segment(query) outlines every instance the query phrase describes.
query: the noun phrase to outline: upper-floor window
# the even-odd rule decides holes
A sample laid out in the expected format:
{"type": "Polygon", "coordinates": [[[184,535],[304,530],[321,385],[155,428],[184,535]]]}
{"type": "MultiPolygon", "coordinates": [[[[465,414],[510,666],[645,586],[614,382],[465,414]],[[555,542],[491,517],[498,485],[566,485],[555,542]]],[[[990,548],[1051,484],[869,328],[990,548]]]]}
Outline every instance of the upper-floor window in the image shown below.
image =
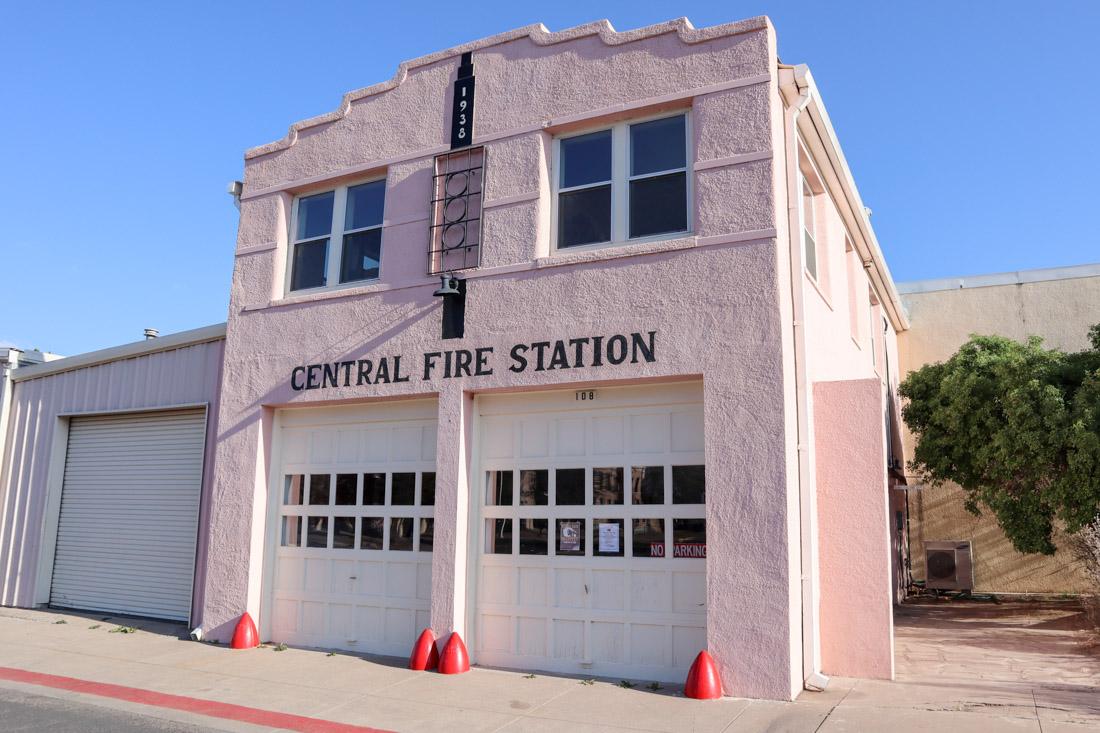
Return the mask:
{"type": "Polygon", "coordinates": [[[381,235],[386,184],[385,179],[352,186],[343,186],[331,191],[297,198],[291,228],[292,235],[290,262],[290,291],[304,290],[379,278],[381,235]]]}
{"type": "Polygon", "coordinates": [[[805,268],[814,279],[818,279],[816,233],[815,198],[814,193],[805,177],[801,177],[802,233],[805,268]]]}
{"type": "Polygon", "coordinates": [[[624,241],[690,231],[687,114],[641,122],[620,124],[605,130],[561,138],[556,141],[556,242],[559,249],[624,241]]]}

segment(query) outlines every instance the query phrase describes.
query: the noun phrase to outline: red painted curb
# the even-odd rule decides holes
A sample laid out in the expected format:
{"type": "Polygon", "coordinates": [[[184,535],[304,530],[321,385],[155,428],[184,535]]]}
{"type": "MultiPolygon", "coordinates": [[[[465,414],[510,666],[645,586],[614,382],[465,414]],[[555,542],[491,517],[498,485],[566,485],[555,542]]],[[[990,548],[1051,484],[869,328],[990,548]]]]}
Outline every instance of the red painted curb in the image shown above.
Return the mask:
{"type": "Polygon", "coordinates": [[[394,733],[385,730],[353,725],[225,703],[155,692],[131,687],[89,681],[4,667],[0,667],[0,679],[94,695],[219,718],[305,733],[394,733]]]}

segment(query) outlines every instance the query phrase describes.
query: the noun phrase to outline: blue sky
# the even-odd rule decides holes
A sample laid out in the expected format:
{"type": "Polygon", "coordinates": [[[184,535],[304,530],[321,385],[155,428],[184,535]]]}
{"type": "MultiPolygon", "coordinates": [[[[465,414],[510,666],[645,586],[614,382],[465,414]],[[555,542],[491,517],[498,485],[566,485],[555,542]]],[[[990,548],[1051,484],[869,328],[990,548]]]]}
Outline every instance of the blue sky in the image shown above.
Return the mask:
{"type": "Polygon", "coordinates": [[[145,326],[168,333],[225,321],[238,217],[224,186],[242,175],[244,150],[284,137],[290,123],[333,110],[344,92],[389,79],[402,61],[539,21],[554,31],[605,18],[622,31],[686,15],[697,28],[765,14],[776,24],[782,62],[810,64],[896,281],[1100,262],[1095,183],[1100,157],[1093,139],[1099,104],[1095,88],[1100,2],[998,3],[773,2],[567,2],[545,3],[208,2],[188,2],[8,3],[0,29],[0,170],[0,275],[0,343],[70,355],[140,339],[145,326]]]}

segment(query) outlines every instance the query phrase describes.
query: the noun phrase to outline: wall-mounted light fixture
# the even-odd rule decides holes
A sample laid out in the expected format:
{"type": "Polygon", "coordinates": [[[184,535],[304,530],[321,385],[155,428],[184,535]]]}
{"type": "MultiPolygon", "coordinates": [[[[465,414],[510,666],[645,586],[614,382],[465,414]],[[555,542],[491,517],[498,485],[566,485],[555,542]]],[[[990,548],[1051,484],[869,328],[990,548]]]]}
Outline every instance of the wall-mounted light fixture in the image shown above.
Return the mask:
{"type": "Polygon", "coordinates": [[[443,298],[442,319],[442,339],[462,338],[464,334],[466,293],[466,280],[457,278],[449,271],[441,275],[441,286],[433,292],[433,296],[443,298]]]}
{"type": "Polygon", "coordinates": [[[451,272],[446,272],[441,275],[441,287],[433,292],[433,296],[442,297],[460,295],[460,292],[456,286],[457,280],[451,272]]]}

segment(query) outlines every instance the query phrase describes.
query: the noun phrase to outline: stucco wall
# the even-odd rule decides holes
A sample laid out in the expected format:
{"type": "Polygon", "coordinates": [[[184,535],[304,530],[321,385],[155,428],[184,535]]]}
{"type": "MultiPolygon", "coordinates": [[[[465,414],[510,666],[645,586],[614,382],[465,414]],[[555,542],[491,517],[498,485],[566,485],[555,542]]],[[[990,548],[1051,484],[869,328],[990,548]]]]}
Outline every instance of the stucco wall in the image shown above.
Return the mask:
{"type": "MultiPolygon", "coordinates": [[[[213,425],[216,421],[224,338],[68,370],[16,382],[0,475],[0,487],[3,491],[0,507],[0,605],[31,606],[48,588],[35,588],[51,461],[60,458],[62,470],[65,446],[58,446],[60,456],[55,455],[54,436],[60,415],[89,414],[110,411],[134,411],[193,404],[208,404],[208,430],[199,523],[203,528],[210,508],[205,495],[212,477],[213,425]]],[[[196,578],[202,578],[206,546],[206,534],[199,530],[196,578]]],[[[202,584],[198,583],[193,598],[193,618],[202,602],[202,584]]],[[[49,363],[49,369],[63,367],[63,360],[49,363]]]]}
{"type": "MultiPolygon", "coordinates": [[[[1032,333],[1043,337],[1045,347],[1073,351],[1088,348],[1088,326],[1100,321],[1100,275],[974,287],[959,287],[921,292],[905,292],[920,284],[900,285],[913,327],[898,338],[903,375],[925,364],[945,361],[973,334],[997,334],[1022,341],[1032,333]]],[[[1051,556],[1021,554],[1014,550],[990,513],[977,518],[964,509],[965,492],[954,484],[910,492],[911,542],[913,577],[922,581],[925,576],[924,540],[969,540],[973,542],[975,586],[977,591],[1006,593],[1079,592],[1087,589],[1085,574],[1064,551],[1051,556]]],[[[904,438],[909,453],[912,449],[913,437],[906,430],[904,438]]],[[[1043,277],[1043,271],[1034,271],[1026,275],[1035,278],[1043,277]]]]}

